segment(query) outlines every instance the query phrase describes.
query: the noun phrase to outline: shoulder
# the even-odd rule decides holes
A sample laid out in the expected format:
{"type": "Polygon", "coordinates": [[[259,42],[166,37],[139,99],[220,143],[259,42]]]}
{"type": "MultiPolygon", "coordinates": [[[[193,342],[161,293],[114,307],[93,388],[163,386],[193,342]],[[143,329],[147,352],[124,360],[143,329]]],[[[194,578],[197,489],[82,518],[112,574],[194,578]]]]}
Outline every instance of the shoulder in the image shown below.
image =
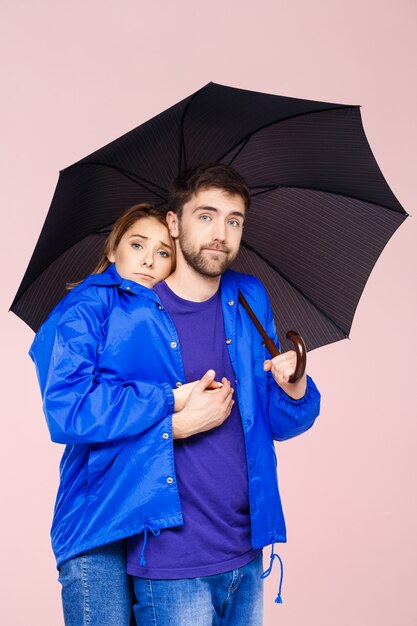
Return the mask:
{"type": "Polygon", "coordinates": [[[98,336],[103,325],[108,316],[109,308],[100,290],[80,284],[69,292],[52,311],[36,333],[29,351],[31,358],[39,365],[45,359],[49,359],[58,336],[64,338],[64,342],[77,335],[84,335],[87,331],[98,336]]]}
{"type": "Polygon", "coordinates": [[[222,284],[227,288],[235,289],[242,291],[243,295],[251,297],[265,299],[263,298],[268,298],[266,290],[261,280],[252,275],[238,272],[231,270],[225,272],[222,278],[222,284]]]}
{"type": "Polygon", "coordinates": [[[69,311],[74,310],[78,308],[85,309],[99,310],[108,306],[111,302],[114,288],[119,286],[122,280],[111,264],[103,273],[89,275],[79,284],[72,288],[56,306],[52,311],[46,321],[51,317],[61,317],[69,311]]]}
{"type": "Polygon", "coordinates": [[[88,277],[69,291],[58,303],[50,313],[39,329],[35,337],[35,342],[44,339],[49,335],[54,334],[59,326],[78,319],[83,320],[89,319],[101,323],[106,319],[111,308],[114,297],[114,286],[103,281],[100,277],[105,275],[99,275],[93,274],[88,277]]]}
{"type": "Polygon", "coordinates": [[[91,330],[95,329],[99,333],[102,326],[108,317],[114,303],[114,294],[118,284],[107,270],[101,274],[92,274],[68,292],[58,303],[50,313],[36,333],[32,344],[29,353],[34,361],[39,353],[51,350],[58,332],[65,332],[66,334],[81,333],[87,328],[91,330]]]}
{"type": "Polygon", "coordinates": [[[112,298],[112,289],[107,286],[97,285],[87,277],[83,282],[72,289],[69,292],[58,304],[47,319],[45,323],[50,320],[54,320],[58,323],[60,320],[79,314],[90,312],[97,315],[104,314],[110,305],[112,298]]]}

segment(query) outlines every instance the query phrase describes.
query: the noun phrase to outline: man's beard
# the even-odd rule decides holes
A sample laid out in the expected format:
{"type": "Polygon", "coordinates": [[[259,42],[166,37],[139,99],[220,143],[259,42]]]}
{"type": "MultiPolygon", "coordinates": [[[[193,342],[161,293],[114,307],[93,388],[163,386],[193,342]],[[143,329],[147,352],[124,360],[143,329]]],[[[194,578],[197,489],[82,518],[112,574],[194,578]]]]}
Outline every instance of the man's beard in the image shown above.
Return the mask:
{"type": "Polygon", "coordinates": [[[233,255],[230,254],[230,249],[223,245],[218,243],[214,243],[208,244],[198,250],[194,250],[185,234],[182,231],[179,235],[179,246],[182,252],[184,258],[190,267],[202,275],[211,278],[218,277],[226,271],[237,256],[237,252],[233,255]],[[220,259],[210,259],[203,256],[203,251],[208,248],[218,250],[220,259]]]}

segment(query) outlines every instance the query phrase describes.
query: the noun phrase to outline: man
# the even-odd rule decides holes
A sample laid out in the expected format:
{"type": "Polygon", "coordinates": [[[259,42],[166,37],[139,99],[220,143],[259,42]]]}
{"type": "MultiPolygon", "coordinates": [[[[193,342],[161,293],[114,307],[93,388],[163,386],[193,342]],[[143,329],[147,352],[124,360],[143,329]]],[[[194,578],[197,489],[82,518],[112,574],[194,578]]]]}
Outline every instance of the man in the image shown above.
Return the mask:
{"type": "MultiPolygon", "coordinates": [[[[179,496],[178,509],[182,514],[183,524],[157,528],[150,523],[144,533],[129,540],[128,571],[133,574],[137,603],[134,610],[138,625],[208,626],[212,624],[254,626],[262,623],[262,547],[286,539],[285,524],[279,497],[273,440],[283,440],[299,434],[310,428],[319,412],[320,395],[311,379],[305,375],[295,384],[288,382],[297,362],[293,350],[271,359],[266,353],[261,338],[247,314],[238,303],[238,290],[242,291],[269,335],[277,339],[268,297],[261,283],[253,277],[232,272],[228,268],[238,253],[249,203],[249,189],[240,175],[228,166],[213,163],[182,172],[174,181],[167,220],[176,245],[176,271],[154,289],[159,298],[163,323],[171,328],[173,340],[170,345],[177,358],[178,384],[200,379],[183,406],[172,416],[172,433],[176,475],[169,478],[179,496]],[[222,382],[221,389],[209,389],[215,374],[222,382]],[[148,527],[156,536],[148,536],[148,527]]],[[[272,544],[271,567],[275,555],[272,544]]]]}

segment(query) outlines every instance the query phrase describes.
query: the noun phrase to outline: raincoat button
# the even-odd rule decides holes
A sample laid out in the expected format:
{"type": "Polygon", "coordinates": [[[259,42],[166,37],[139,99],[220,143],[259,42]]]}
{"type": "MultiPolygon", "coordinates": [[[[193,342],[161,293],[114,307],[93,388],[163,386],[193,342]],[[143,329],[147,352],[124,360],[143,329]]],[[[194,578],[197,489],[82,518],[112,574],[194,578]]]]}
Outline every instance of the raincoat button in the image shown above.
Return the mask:
{"type": "Polygon", "coordinates": [[[235,301],[232,300],[228,301],[228,305],[231,306],[235,305],[234,304],[234,302],[235,301]]]}
{"type": "Polygon", "coordinates": [[[165,308],[161,305],[158,305],[159,310],[163,310],[165,308]]]}
{"type": "Polygon", "coordinates": [[[183,383],[179,381],[177,382],[176,383],[176,387],[178,388],[182,386],[183,384],[183,383]]]}
{"type": "Polygon", "coordinates": [[[162,436],[164,439],[168,439],[169,438],[169,434],[166,432],[164,432],[162,436]]]}
{"type": "Polygon", "coordinates": [[[173,348],[173,349],[177,347],[177,343],[174,341],[173,340],[170,344],[171,348],[173,348]]]}
{"type": "Polygon", "coordinates": [[[227,338],[226,340],[226,344],[229,344],[227,345],[231,344],[232,341],[231,338],[227,338]]]}
{"type": "Polygon", "coordinates": [[[173,483],[173,479],[172,477],[168,477],[166,480],[166,481],[168,484],[172,484],[173,483]]]}
{"type": "Polygon", "coordinates": [[[126,290],[130,290],[131,289],[128,285],[126,288],[126,290]]]}

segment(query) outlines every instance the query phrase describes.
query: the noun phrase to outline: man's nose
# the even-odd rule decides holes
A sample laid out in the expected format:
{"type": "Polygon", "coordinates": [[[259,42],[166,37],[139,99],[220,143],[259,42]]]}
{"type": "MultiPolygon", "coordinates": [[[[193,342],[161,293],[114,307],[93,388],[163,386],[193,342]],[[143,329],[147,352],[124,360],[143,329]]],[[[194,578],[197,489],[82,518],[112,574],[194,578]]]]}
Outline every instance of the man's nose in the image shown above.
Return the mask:
{"type": "Polygon", "coordinates": [[[223,221],[219,220],[214,222],[213,235],[213,239],[216,241],[224,242],[226,238],[226,227],[223,221]]]}

